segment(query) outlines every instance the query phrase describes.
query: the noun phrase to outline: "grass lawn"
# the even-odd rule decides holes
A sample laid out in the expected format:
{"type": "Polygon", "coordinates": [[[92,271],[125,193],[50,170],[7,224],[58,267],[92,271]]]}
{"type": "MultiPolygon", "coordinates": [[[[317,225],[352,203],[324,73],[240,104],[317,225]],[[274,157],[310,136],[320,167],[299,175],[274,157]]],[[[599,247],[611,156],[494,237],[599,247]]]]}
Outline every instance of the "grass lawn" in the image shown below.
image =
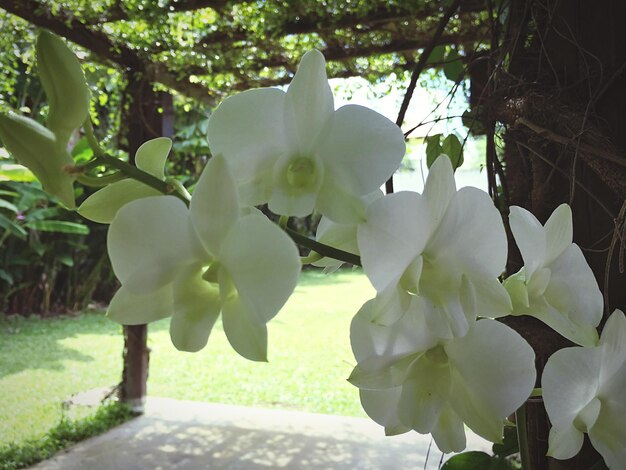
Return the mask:
{"type": "MultiPolygon", "coordinates": [[[[180,353],[169,342],[168,319],[149,326],[150,368],[148,393],[155,396],[253,406],[287,408],[322,413],[364,416],[359,403],[357,389],[346,382],[354,362],[349,343],[349,325],[352,317],[364,301],[373,296],[373,290],[360,272],[342,272],[327,276],[314,271],[303,274],[295,294],[269,326],[269,363],[255,363],[242,359],[230,348],[219,323],[214,329],[207,347],[197,354],[180,353]]],[[[121,374],[123,341],[120,327],[107,319],[100,313],[88,313],[80,316],[49,319],[0,318],[0,445],[41,436],[58,423],[62,415],[62,402],[75,392],[118,384],[121,374]]]]}

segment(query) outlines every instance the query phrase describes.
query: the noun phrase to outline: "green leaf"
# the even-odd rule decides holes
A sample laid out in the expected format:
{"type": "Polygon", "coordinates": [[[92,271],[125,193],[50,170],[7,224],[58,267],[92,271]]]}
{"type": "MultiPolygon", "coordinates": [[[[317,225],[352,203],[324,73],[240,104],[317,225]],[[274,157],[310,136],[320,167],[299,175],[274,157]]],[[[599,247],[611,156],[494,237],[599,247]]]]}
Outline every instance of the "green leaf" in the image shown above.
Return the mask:
{"type": "Polygon", "coordinates": [[[62,211],[59,207],[47,207],[45,208],[35,209],[35,210],[27,214],[25,218],[27,222],[32,222],[30,221],[49,219],[58,217],[62,211]]]}
{"type": "Polygon", "coordinates": [[[456,50],[452,49],[448,53],[446,57],[445,62],[443,69],[445,76],[450,80],[456,82],[460,79],[464,70],[464,65],[461,57],[456,50]]]}
{"type": "Polygon", "coordinates": [[[433,49],[427,60],[427,65],[433,64],[437,64],[443,62],[443,60],[445,53],[445,47],[441,45],[434,47],[433,49]]]}
{"type": "Polygon", "coordinates": [[[19,211],[17,207],[13,204],[3,199],[0,199],[0,209],[7,209],[14,213],[18,213],[19,211]]]}
{"type": "Polygon", "coordinates": [[[7,217],[1,214],[0,215],[0,227],[11,232],[15,236],[21,239],[26,239],[27,233],[21,226],[17,224],[7,217]]]}
{"type": "Polygon", "coordinates": [[[439,155],[443,152],[442,147],[440,142],[442,135],[440,134],[430,136],[426,137],[425,136],[426,148],[427,167],[430,168],[439,155]]]}
{"type": "Polygon", "coordinates": [[[492,456],[486,453],[478,451],[471,451],[455,455],[443,464],[440,470],[513,470],[515,467],[507,460],[503,458],[492,456]]]}
{"type": "Polygon", "coordinates": [[[58,256],[57,255],[57,260],[62,264],[68,267],[70,267],[74,266],[74,261],[72,257],[70,255],[66,254],[62,254],[58,256]]]}
{"type": "Polygon", "coordinates": [[[82,235],[86,235],[89,234],[89,228],[85,225],[78,223],[64,221],[44,220],[36,220],[25,224],[29,228],[41,231],[63,233],[82,235]]]}
{"type": "Polygon", "coordinates": [[[463,161],[463,147],[461,143],[458,138],[453,134],[449,134],[444,140],[441,146],[442,153],[446,154],[450,159],[452,163],[453,169],[456,169],[462,165],[463,161]]]}
{"type": "Polygon", "coordinates": [[[484,135],[486,131],[485,127],[481,119],[480,113],[480,109],[469,109],[463,112],[462,118],[462,122],[464,126],[468,128],[471,134],[475,136],[484,135]]]}
{"type": "Polygon", "coordinates": [[[40,257],[41,257],[45,254],[48,249],[48,248],[52,248],[52,245],[46,245],[42,243],[41,242],[38,238],[39,237],[31,237],[29,240],[29,245],[34,252],[40,257]]]}
{"type": "Polygon", "coordinates": [[[0,190],[0,196],[3,196],[16,197],[20,195],[17,192],[4,190],[0,190]]]}
{"type": "Polygon", "coordinates": [[[484,470],[489,469],[492,458],[489,454],[478,451],[473,451],[469,452],[464,452],[454,456],[444,463],[441,470],[484,470]]]}
{"type": "Polygon", "coordinates": [[[5,269],[0,269],[0,279],[4,280],[7,283],[11,285],[14,283],[13,278],[10,273],[4,270],[5,269]]]}

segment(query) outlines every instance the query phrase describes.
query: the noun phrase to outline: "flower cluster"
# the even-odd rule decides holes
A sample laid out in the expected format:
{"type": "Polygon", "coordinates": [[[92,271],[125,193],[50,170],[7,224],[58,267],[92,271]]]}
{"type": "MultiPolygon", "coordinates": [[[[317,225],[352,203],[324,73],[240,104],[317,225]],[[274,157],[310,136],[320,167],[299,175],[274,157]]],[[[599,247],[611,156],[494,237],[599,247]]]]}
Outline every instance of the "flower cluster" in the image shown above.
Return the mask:
{"type": "MultiPolygon", "coordinates": [[[[306,53],[287,91],[267,88],[246,91],[226,99],[212,112],[207,131],[212,155],[191,196],[165,178],[164,167],[172,142],[162,137],[145,143],[137,152],[135,171],[148,176],[141,182],[126,176],[89,196],[77,210],[88,219],[110,224],[107,245],[113,268],[122,285],[108,307],[108,317],[125,325],[141,324],[169,317],[172,343],[182,351],[198,351],[205,346],[213,326],[220,316],[229,342],[240,355],[259,362],[267,359],[267,322],[277,314],[295,289],[302,261],[291,237],[253,206],[264,204],[283,218],[321,213],[316,241],[359,260],[377,295],[363,305],[351,323],[350,338],[357,363],[348,380],[359,388],[363,409],[391,435],[411,431],[430,433],[443,452],[462,451],[466,446],[465,425],[491,442],[501,442],[506,418],[524,404],[536,384],[535,352],[517,332],[496,319],[509,315],[532,315],[580,347],[562,349],[549,358],[541,379],[546,409],[552,423],[549,455],[564,460],[579,452],[585,432],[611,469],[618,469],[626,459],[624,416],[626,412],[626,317],[618,309],[609,317],[600,338],[597,331],[603,312],[602,295],[579,247],[573,243],[572,210],[563,203],[543,225],[525,208],[510,207],[509,225],[525,265],[502,282],[508,250],[504,221],[487,194],[475,188],[456,188],[452,163],[445,154],[433,161],[423,191],[383,195],[379,187],[398,169],[406,147],[401,130],[387,118],[367,108],[350,105],[335,109],[322,54],[316,50],[306,53]]],[[[0,116],[0,136],[12,153],[38,177],[47,191],[57,195],[69,207],[74,207],[73,178],[64,168],[74,162],[65,149],[68,137],[87,117],[89,94],[77,60],[58,38],[46,33],[41,35],[38,50],[41,79],[50,102],[48,128],[17,115],[0,116]]],[[[332,272],[344,262],[314,253],[305,259],[332,272]]]]}
{"type": "Polygon", "coordinates": [[[528,344],[513,330],[498,322],[488,319],[476,321],[478,317],[496,318],[509,314],[512,308],[510,298],[498,279],[506,262],[507,241],[501,218],[487,194],[474,188],[456,189],[451,161],[445,155],[438,158],[431,167],[423,193],[401,192],[378,199],[369,206],[365,221],[358,226],[357,237],[364,270],[377,291],[377,296],[366,304],[353,320],[350,340],[358,363],[349,380],[359,387],[364,410],[390,434],[412,430],[432,434],[439,448],[444,452],[459,451],[465,448],[464,423],[481,436],[494,442],[502,440],[504,419],[516,410],[530,394],[535,382],[534,353],[528,344]]]}

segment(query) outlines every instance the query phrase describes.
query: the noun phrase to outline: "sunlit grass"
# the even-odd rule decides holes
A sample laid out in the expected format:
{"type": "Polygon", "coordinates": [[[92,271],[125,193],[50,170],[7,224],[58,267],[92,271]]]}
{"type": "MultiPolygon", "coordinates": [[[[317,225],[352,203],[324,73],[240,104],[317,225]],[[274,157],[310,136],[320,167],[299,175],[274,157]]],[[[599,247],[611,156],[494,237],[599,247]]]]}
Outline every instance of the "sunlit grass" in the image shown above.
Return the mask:
{"type": "MultiPolygon", "coordinates": [[[[171,345],[168,332],[169,319],[149,326],[150,368],[148,391],[150,395],[202,401],[264,407],[277,407],[323,413],[363,416],[359,403],[357,390],[345,381],[354,363],[349,344],[349,326],[351,318],[363,302],[374,294],[363,274],[356,272],[343,272],[329,276],[314,272],[304,273],[296,293],[269,326],[269,363],[254,363],[240,358],[228,344],[220,325],[216,325],[206,348],[197,354],[181,353],[171,345]]],[[[120,327],[96,312],[74,317],[48,319],[0,318],[0,444],[41,436],[58,423],[62,415],[62,402],[72,394],[98,387],[113,386],[119,382],[121,374],[123,341],[120,327]]]]}

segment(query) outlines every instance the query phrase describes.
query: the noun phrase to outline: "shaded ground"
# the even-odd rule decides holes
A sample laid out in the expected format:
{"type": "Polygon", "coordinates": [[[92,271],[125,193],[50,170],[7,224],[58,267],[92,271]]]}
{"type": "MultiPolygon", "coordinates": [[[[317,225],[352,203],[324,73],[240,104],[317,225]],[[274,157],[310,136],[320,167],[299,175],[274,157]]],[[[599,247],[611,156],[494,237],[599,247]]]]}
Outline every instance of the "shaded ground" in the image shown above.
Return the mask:
{"type": "MultiPolygon", "coordinates": [[[[384,438],[382,428],[366,419],[202,403],[149,397],[144,415],[95,438],[89,439],[47,461],[30,468],[41,470],[98,470],[119,469],[132,470],[155,469],[267,469],[271,468],[292,469],[437,469],[442,456],[428,437],[414,433],[384,438]]],[[[490,444],[475,436],[468,434],[468,450],[490,450],[490,444]]]]}

